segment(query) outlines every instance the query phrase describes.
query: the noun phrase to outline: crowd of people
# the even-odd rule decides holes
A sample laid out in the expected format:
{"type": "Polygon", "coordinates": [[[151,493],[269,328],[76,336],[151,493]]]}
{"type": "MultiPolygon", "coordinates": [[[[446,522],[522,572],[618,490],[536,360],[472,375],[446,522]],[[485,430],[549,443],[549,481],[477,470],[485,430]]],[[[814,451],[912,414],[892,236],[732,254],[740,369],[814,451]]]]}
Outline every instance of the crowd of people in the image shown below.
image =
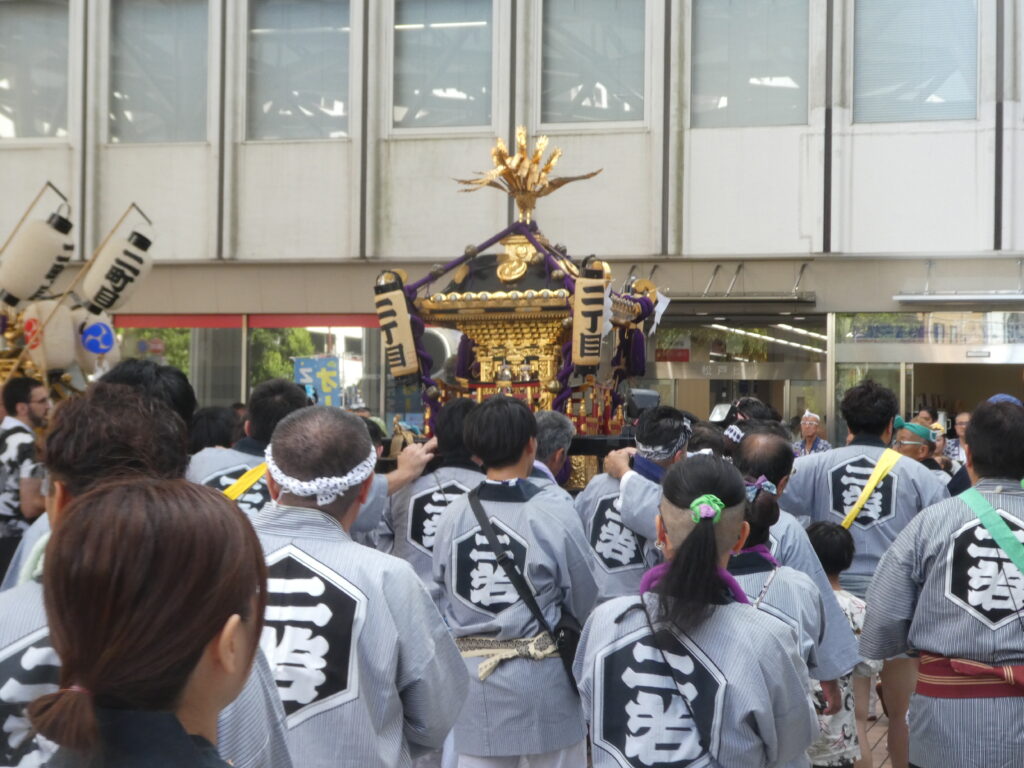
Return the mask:
{"type": "Polygon", "coordinates": [[[561,412],[533,412],[518,398],[452,399],[433,418],[430,440],[405,446],[389,472],[378,472],[386,438],[378,419],[308,403],[304,389],[284,379],[262,382],[236,411],[199,410],[188,379],[175,368],[127,359],[82,393],[53,408],[44,385],[23,377],[5,384],[0,450],[0,766],[135,766],[544,768],[690,766],[871,766],[863,736],[874,675],[889,717],[889,755],[896,767],[1023,765],[1024,744],[1008,723],[1024,712],[1024,441],[1024,405],[1002,394],[955,418],[957,439],[946,440],[931,413],[903,421],[894,393],[868,380],[846,391],[840,407],[850,438],[834,448],[820,434],[821,419],[807,411],[795,436],[768,405],[747,397],[724,429],[668,405],[644,410],[634,426],[635,445],[608,453],[598,474],[575,497],[560,485],[575,431],[561,412]]]}

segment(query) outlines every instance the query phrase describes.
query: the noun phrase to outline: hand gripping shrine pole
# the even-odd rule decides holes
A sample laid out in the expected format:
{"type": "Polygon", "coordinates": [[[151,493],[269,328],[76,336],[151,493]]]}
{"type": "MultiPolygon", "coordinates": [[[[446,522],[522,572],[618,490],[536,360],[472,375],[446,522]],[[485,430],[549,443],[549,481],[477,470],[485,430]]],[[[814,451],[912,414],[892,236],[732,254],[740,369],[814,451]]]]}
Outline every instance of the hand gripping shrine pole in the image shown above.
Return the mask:
{"type": "MultiPolygon", "coordinates": [[[[41,338],[47,328],[58,314],[65,299],[71,294],[99,260],[100,256],[108,244],[134,210],[148,223],[153,223],[138,205],[133,202],[129,205],[80,270],[66,290],[56,299],[45,318],[41,323],[37,332],[41,338]]],[[[5,377],[0,388],[7,383],[14,375],[29,353],[29,345],[25,344],[14,365],[5,377]]],[[[145,246],[142,251],[148,250],[149,244],[148,238],[144,238],[145,246]]],[[[106,309],[114,307],[112,302],[106,309]]],[[[141,276],[141,269],[135,276],[141,276]]],[[[47,372],[43,371],[44,378],[47,372]]]]}

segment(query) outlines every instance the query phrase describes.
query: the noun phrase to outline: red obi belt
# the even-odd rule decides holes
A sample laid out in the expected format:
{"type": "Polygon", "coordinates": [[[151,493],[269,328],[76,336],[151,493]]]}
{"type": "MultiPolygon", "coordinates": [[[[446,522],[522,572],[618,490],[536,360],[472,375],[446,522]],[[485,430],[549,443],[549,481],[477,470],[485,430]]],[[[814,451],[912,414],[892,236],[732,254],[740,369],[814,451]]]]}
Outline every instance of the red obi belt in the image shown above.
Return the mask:
{"type": "Polygon", "coordinates": [[[930,697],[953,699],[1017,697],[1024,697],[1024,665],[991,665],[964,659],[953,659],[921,651],[917,682],[916,693],[930,697]]]}

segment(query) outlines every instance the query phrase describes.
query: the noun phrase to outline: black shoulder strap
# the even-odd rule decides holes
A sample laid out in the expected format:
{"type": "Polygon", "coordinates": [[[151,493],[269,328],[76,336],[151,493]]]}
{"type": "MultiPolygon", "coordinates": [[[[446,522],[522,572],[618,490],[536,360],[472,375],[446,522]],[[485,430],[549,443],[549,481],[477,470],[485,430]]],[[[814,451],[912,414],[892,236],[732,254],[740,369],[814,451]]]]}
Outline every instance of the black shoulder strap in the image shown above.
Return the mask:
{"type": "Polygon", "coordinates": [[[479,498],[478,487],[468,493],[468,499],[473,512],[497,559],[519,596],[525,603],[542,630],[553,636],[552,631],[545,618],[524,578],[517,568],[511,555],[500,543],[493,527],[486,515],[479,498]]]}

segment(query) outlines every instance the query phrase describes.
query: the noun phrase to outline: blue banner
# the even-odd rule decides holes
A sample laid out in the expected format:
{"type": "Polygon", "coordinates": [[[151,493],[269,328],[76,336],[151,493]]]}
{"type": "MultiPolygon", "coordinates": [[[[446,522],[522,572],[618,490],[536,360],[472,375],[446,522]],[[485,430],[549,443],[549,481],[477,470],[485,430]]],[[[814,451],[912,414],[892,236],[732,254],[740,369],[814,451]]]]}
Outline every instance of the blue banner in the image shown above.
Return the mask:
{"type": "Polygon", "coordinates": [[[341,381],[338,356],[299,357],[293,358],[294,366],[294,379],[300,386],[304,386],[308,392],[312,392],[317,404],[338,407],[343,406],[341,381]]]}

